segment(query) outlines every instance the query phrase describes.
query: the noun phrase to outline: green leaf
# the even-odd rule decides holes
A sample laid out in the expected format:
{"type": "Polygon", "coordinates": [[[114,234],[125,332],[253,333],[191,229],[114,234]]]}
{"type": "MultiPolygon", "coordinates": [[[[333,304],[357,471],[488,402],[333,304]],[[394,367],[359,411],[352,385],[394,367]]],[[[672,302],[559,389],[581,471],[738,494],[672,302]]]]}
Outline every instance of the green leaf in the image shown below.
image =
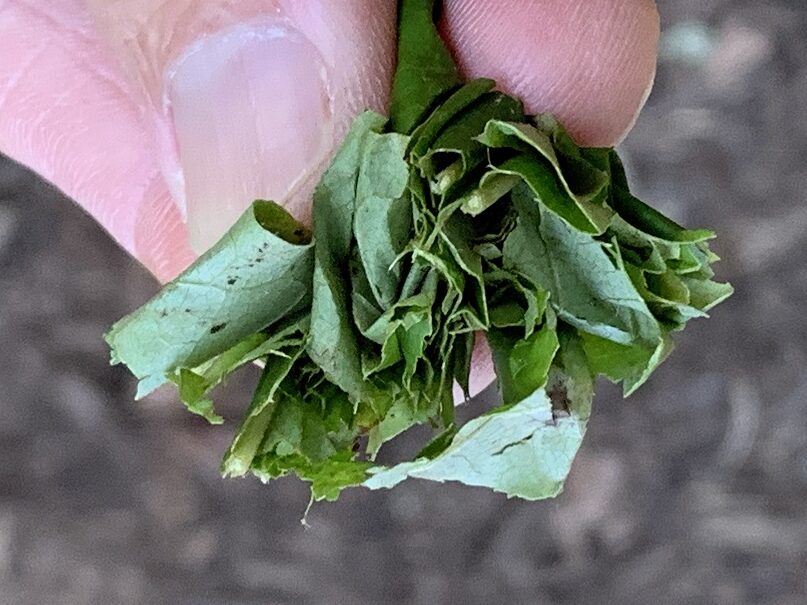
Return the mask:
{"type": "Polygon", "coordinates": [[[705,241],[714,238],[715,234],[708,230],[689,231],[645,204],[623,189],[613,187],[609,202],[623,220],[651,237],[671,242],[689,243],[705,241]]]}
{"type": "Polygon", "coordinates": [[[308,315],[281,322],[273,326],[271,337],[262,332],[251,336],[229,350],[192,370],[182,368],[177,375],[169,377],[178,387],[180,398],[193,413],[203,416],[213,424],[221,424],[224,420],[214,413],[212,401],[205,399],[208,393],[225,380],[227,376],[243,366],[269,355],[287,355],[283,351],[289,348],[300,348],[305,340],[302,336],[308,329],[308,315]]]}
{"type": "Polygon", "coordinates": [[[222,473],[226,476],[242,476],[247,473],[263,440],[274,415],[277,401],[276,396],[281,384],[287,377],[304,352],[304,342],[302,339],[299,344],[286,352],[270,355],[266,362],[265,367],[252,400],[233,441],[222,462],[222,473]]]}
{"type": "Polygon", "coordinates": [[[380,422],[369,431],[369,440],[367,448],[367,452],[370,459],[374,459],[382,445],[404,432],[413,426],[427,422],[439,412],[439,401],[435,396],[428,397],[426,393],[417,393],[412,396],[401,396],[393,404],[380,422]]]}
{"type": "Polygon", "coordinates": [[[373,134],[380,131],[385,121],[382,116],[369,112],[358,117],[314,194],[314,234],[317,241],[313,281],[313,299],[311,307],[311,328],[307,351],[311,358],[325,373],[329,379],[356,399],[360,399],[366,388],[362,373],[356,332],[350,313],[350,283],[345,269],[349,264],[352,243],[357,181],[366,148],[373,134]]]}
{"type": "Polygon", "coordinates": [[[430,179],[437,177],[436,191],[444,193],[468,172],[487,159],[486,148],[477,138],[481,135],[490,120],[520,120],[524,117],[521,103],[512,98],[497,92],[487,92],[494,83],[485,80],[468,83],[453,95],[433,113],[427,121],[413,134],[412,157],[424,176],[430,179]]]}
{"type": "Polygon", "coordinates": [[[473,486],[483,486],[512,497],[536,500],[554,497],[561,491],[585,432],[585,420],[575,413],[557,419],[553,413],[551,400],[544,391],[539,390],[520,403],[469,421],[459,430],[449,446],[432,459],[424,458],[389,468],[377,467],[369,470],[371,476],[362,485],[371,489],[391,488],[410,477],[441,482],[456,481],[473,486]]]}
{"type": "Polygon", "coordinates": [[[529,499],[549,498],[560,491],[582,440],[591,411],[595,376],[602,375],[622,384],[627,396],[640,386],[673,349],[670,335],[730,295],[731,286],[713,282],[715,256],[706,244],[711,232],[686,230],[632,196],[620,160],[612,149],[581,149],[552,115],[524,116],[520,101],[498,92],[490,79],[463,83],[435,25],[440,4],[433,0],[401,0],[399,14],[399,62],[394,85],[391,122],[372,112],[359,115],[313,196],[314,237],[275,203],[257,202],[220,244],[141,310],[115,326],[108,336],[115,361],[127,363],[141,380],[140,393],[172,380],[190,411],[220,424],[208,393],[238,367],[259,359],[265,364],[256,392],[222,463],[222,474],[235,477],[251,473],[264,481],[292,473],[311,484],[313,499],[334,499],[348,486],[390,487],[408,477],[462,482],[529,499]],[[455,419],[453,389],[458,383],[468,397],[471,357],[477,337],[489,342],[504,404],[459,427],[455,419]],[[411,461],[386,469],[371,462],[384,444],[415,425],[431,425],[437,436],[411,461]]]}
{"type": "Polygon", "coordinates": [[[715,234],[708,230],[687,230],[651,207],[631,195],[627,188],[627,181],[622,164],[616,152],[612,152],[612,169],[615,175],[610,197],[609,203],[623,220],[635,228],[651,237],[670,242],[700,242],[714,238],[715,234]]]}
{"type": "Polygon", "coordinates": [[[266,481],[284,476],[290,473],[297,475],[301,480],[311,482],[312,499],[316,501],[336,501],[342,490],[349,487],[361,485],[366,478],[368,469],[372,467],[371,463],[353,460],[351,452],[342,452],[325,461],[313,462],[300,455],[292,455],[281,457],[266,457],[261,459],[253,471],[261,480],[266,481]]]}
{"type": "MultiPolygon", "coordinates": [[[[481,214],[508,195],[521,179],[527,180],[525,173],[514,170],[506,166],[501,169],[494,169],[483,176],[478,186],[460,198],[461,206],[463,212],[475,217],[481,214]]],[[[528,162],[528,168],[532,168],[536,165],[532,162],[528,162]]],[[[512,161],[507,164],[512,167],[512,161]]]]}
{"type": "Polygon", "coordinates": [[[175,379],[179,388],[179,396],[190,412],[206,419],[210,424],[217,425],[223,424],[224,419],[215,413],[213,401],[205,397],[208,390],[208,385],[204,378],[190,370],[182,368],[175,379]]]}
{"type": "Polygon", "coordinates": [[[619,344],[593,335],[582,333],[580,334],[590,370],[594,373],[603,375],[615,382],[624,382],[624,391],[626,397],[633,393],[648,380],[653,371],[669,356],[673,349],[673,342],[666,333],[657,347],[651,348],[643,343],[637,343],[630,345],[619,344]]]}
{"type": "Polygon", "coordinates": [[[402,270],[401,264],[396,262],[410,240],[412,224],[411,200],[405,194],[409,178],[409,168],[404,157],[409,138],[396,134],[381,134],[370,133],[367,140],[357,184],[354,233],[366,275],[378,305],[385,310],[394,302],[399,290],[402,270]]]}
{"type": "Polygon", "coordinates": [[[223,239],[179,277],[165,286],[155,298],[132,314],[115,324],[106,336],[115,360],[126,365],[141,382],[137,397],[142,397],[185,369],[193,369],[231,349],[268,326],[307,307],[311,299],[311,275],[314,253],[313,246],[308,243],[308,232],[279,206],[270,202],[255,202],[223,239]]]}
{"type": "Polygon", "coordinates": [[[706,317],[706,313],[689,305],[690,291],[686,288],[686,300],[682,302],[665,298],[659,293],[651,291],[649,286],[650,278],[658,276],[654,274],[647,274],[627,263],[625,269],[643,299],[648,303],[648,307],[657,319],[668,327],[672,332],[683,328],[687,321],[692,319],[706,317]]]}
{"type": "Polygon", "coordinates": [[[437,1],[433,0],[400,0],[398,10],[398,62],[393,84],[391,103],[391,119],[393,131],[408,135],[422,120],[437,100],[461,83],[458,70],[447,48],[440,37],[435,24],[437,1]]]}
{"type": "Polygon", "coordinates": [[[473,251],[472,240],[473,236],[471,226],[464,217],[460,216],[445,226],[440,235],[454,260],[467,276],[466,287],[462,293],[469,304],[474,316],[478,317],[481,327],[485,327],[489,324],[487,298],[481,257],[473,251]]]}
{"type": "Polygon", "coordinates": [[[490,326],[497,328],[504,328],[523,327],[523,338],[528,338],[533,332],[539,320],[543,317],[549,302],[549,292],[539,286],[524,276],[510,271],[495,270],[486,274],[485,279],[493,293],[492,308],[490,315],[490,326]],[[518,299],[524,299],[522,304],[518,299]]]}
{"type": "Polygon", "coordinates": [[[573,229],[553,214],[536,205],[528,192],[521,189],[514,192],[514,199],[519,210],[518,226],[507,239],[504,250],[505,266],[524,274],[550,292],[550,299],[560,318],[582,331],[619,343],[629,345],[638,342],[654,345],[661,340],[660,327],[624,271],[615,266],[599,242],[573,229]]]}
{"type": "Polygon", "coordinates": [[[353,406],[344,393],[328,383],[303,379],[305,371],[290,373],[282,368],[265,378],[259,390],[270,403],[258,405],[250,417],[255,419],[254,427],[249,427],[248,432],[242,432],[244,439],[236,448],[242,453],[240,458],[229,457],[224,461],[239,472],[248,459],[251,472],[263,480],[284,476],[290,472],[311,483],[313,499],[335,500],[344,487],[360,484],[366,477],[366,470],[371,464],[355,460],[354,445],[360,434],[352,427],[353,406]],[[306,390],[306,385],[318,384],[322,387],[317,391],[306,390]],[[262,430],[264,436],[258,441],[258,435],[262,430]]]}
{"type": "Polygon", "coordinates": [[[709,281],[689,278],[684,276],[683,281],[690,291],[691,301],[692,306],[700,310],[705,312],[710,310],[730,297],[734,292],[734,288],[729,284],[718,283],[709,281]]]}
{"type": "Polygon", "coordinates": [[[418,162],[433,149],[435,141],[447,126],[458,116],[464,117],[466,110],[495,87],[495,82],[487,79],[478,79],[465,84],[457,90],[435,109],[412,134],[410,146],[411,156],[418,162]]]}
{"type": "Polygon", "coordinates": [[[488,336],[500,388],[505,406],[525,399],[546,385],[551,365],[559,348],[559,343],[556,331],[551,327],[546,325],[525,339],[513,338],[498,330],[492,330],[488,336]]]}
{"type": "Polygon", "coordinates": [[[681,246],[679,258],[667,260],[667,267],[680,275],[697,272],[702,269],[704,265],[710,262],[695,244],[681,246]]]}
{"type": "Polygon", "coordinates": [[[514,165],[500,167],[502,171],[512,174],[528,173],[532,178],[527,184],[540,183],[536,193],[539,197],[546,191],[548,201],[544,202],[548,207],[582,231],[600,234],[606,230],[615,212],[601,202],[608,180],[608,175],[590,164],[576,161],[562,164],[563,157],[557,153],[549,137],[532,125],[491,120],[479,140],[490,148],[512,148],[531,155],[532,162],[528,163],[522,160],[514,165]],[[564,210],[563,206],[569,206],[568,201],[564,204],[556,200],[558,194],[550,189],[550,177],[538,174],[538,170],[547,171],[546,165],[541,159],[545,160],[565,191],[567,199],[572,201],[577,207],[577,211],[564,210]],[[586,225],[581,224],[579,214],[583,215],[586,225]]]}

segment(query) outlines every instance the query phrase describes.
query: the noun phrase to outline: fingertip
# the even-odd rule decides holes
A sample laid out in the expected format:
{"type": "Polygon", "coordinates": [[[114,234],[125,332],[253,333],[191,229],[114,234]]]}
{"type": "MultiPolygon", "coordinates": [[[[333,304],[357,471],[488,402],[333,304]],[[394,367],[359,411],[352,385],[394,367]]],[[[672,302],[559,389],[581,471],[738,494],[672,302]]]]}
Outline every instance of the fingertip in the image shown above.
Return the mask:
{"type": "Polygon", "coordinates": [[[555,114],[567,127],[578,143],[589,146],[611,146],[621,141],[633,125],[650,92],[655,74],[660,29],[658,12],[653,0],[538,0],[528,3],[518,0],[502,0],[494,3],[471,0],[446,0],[442,28],[463,72],[469,77],[493,77],[505,91],[521,97],[530,113],[549,112],[555,114]]]}
{"type": "Polygon", "coordinates": [[[235,3],[228,0],[171,3],[164,0],[145,0],[135,3],[88,0],[96,26],[131,80],[158,145],[157,159],[164,174],[171,177],[171,188],[187,222],[191,247],[202,253],[227,231],[254,199],[272,199],[285,206],[301,221],[310,216],[310,194],[356,114],[367,109],[385,110],[394,66],[395,3],[370,0],[326,1],[265,0],[235,3]]]}
{"type": "Polygon", "coordinates": [[[160,175],[156,173],[139,207],[134,225],[134,237],[133,252],[136,258],[162,283],[169,282],[187,268],[197,257],[188,244],[187,228],[173,199],[160,175]]]}

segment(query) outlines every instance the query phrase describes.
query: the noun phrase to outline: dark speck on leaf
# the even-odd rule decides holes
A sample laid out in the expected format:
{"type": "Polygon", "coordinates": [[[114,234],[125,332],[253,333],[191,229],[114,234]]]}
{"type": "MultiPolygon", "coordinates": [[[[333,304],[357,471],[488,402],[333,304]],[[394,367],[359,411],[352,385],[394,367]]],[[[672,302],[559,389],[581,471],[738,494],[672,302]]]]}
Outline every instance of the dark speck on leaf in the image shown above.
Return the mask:
{"type": "Polygon", "coordinates": [[[553,419],[569,415],[571,405],[566,388],[562,385],[558,385],[558,386],[549,390],[549,394],[553,410],[553,419]]]}
{"type": "Polygon", "coordinates": [[[167,317],[168,316],[168,312],[166,310],[162,310],[160,313],[160,317],[163,318],[167,317]]]}
{"type": "Polygon", "coordinates": [[[210,330],[210,334],[215,334],[219,332],[225,328],[227,324],[218,324],[220,325],[213,326],[210,330]]]}
{"type": "Polygon", "coordinates": [[[184,311],[186,312],[184,313],[189,313],[192,311],[188,308],[187,307],[184,311]]]}
{"type": "Polygon", "coordinates": [[[238,280],[236,277],[232,277],[227,280],[227,284],[230,285],[234,285],[238,280]]]}

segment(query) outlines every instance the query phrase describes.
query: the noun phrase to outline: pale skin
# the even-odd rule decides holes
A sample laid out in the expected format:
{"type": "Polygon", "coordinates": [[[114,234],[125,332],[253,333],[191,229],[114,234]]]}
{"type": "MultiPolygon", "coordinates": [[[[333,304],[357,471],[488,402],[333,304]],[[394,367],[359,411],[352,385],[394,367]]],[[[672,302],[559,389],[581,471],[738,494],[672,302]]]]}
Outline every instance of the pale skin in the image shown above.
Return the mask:
{"type": "MultiPolygon", "coordinates": [[[[301,221],[310,219],[310,192],[353,116],[366,108],[385,111],[394,67],[396,1],[387,0],[0,0],[0,151],[42,175],[79,204],[161,281],[172,279],[221,234],[253,198],[272,198],[286,205],[301,221]]],[[[620,142],[631,128],[649,93],[655,72],[660,23],[653,0],[445,0],[442,31],[466,77],[494,77],[502,89],[523,99],[530,112],[550,111],[560,117],[580,144],[605,147],[620,142]]],[[[476,356],[471,391],[483,389],[491,380],[490,357],[482,351],[476,356]]]]}

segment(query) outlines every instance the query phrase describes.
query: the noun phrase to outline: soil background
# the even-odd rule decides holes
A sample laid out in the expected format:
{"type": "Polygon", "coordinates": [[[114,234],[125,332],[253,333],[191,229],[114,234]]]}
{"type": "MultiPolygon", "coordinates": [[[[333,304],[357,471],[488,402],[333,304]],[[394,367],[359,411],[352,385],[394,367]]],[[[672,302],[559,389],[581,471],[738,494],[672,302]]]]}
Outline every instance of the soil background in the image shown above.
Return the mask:
{"type": "MultiPolygon", "coordinates": [[[[695,323],[680,339],[677,351],[638,394],[624,402],[615,388],[602,383],[587,438],[563,496],[552,502],[528,503],[461,486],[411,481],[390,492],[349,491],[337,504],[314,506],[307,531],[299,524],[307,502],[307,490],[293,479],[266,486],[252,480],[221,480],[216,468],[235,425],[213,428],[187,414],[167,391],[135,404],[133,380],[122,369],[109,367],[101,332],[156,292],[156,284],[74,205],[31,173],[0,157],[0,602],[12,604],[421,604],[750,604],[797,605],[807,602],[807,303],[807,5],[801,0],[660,0],[665,35],[656,88],[638,124],[622,148],[638,194],[685,224],[718,230],[719,276],[733,282],[738,293],[708,320],[695,323]]],[[[218,396],[234,420],[255,376],[249,373],[218,396]]]]}

